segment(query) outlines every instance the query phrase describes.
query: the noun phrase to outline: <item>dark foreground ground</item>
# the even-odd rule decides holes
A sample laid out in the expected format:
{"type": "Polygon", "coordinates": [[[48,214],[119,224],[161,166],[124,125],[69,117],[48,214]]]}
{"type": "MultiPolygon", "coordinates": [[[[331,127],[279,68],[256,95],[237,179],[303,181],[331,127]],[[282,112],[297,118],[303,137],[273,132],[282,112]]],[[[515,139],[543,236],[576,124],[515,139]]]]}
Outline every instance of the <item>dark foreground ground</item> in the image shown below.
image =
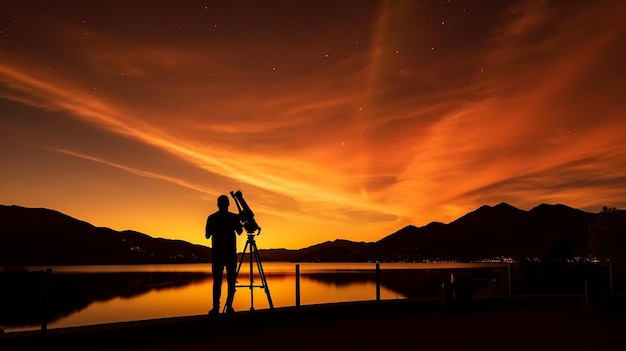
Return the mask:
{"type": "Polygon", "coordinates": [[[509,297],[499,299],[475,300],[467,304],[456,306],[445,305],[438,301],[412,301],[402,300],[309,306],[238,312],[229,317],[210,318],[206,315],[112,324],[75,328],[51,329],[44,335],[38,332],[8,333],[0,336],[0,351],[49,350],[172,350],[322,350],[502,350],[601,350],[622,349],[626,336],[626,317],[623,298],[612,298],[591,306],[581,297],[509,297]]]}

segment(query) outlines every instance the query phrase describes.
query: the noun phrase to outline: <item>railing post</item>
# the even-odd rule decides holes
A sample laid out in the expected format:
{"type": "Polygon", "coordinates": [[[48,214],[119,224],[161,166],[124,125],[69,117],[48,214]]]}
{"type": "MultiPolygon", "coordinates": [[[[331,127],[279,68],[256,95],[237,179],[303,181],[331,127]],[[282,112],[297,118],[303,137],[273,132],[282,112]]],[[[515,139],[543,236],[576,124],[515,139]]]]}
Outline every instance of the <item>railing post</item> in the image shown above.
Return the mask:
{"type": "Polygon", "coordinates": [[[380,302],[380,263],[378,262],[376,262],[376,301],[377,303],[380,302]]]}
{"type": "Polygon", "coordinates": [[[41,335],[45,335],[47,331],[48,318],[49,314],[49,301],[50,285],[52,269],[47,267],[44,280],[43,301],[41,329],[41,335]]]}
{"type": "Polygon", "coordinates": [[[295,268],[295,295],[295,304],[296,308],[300,308],[300,265],[296,263],[295,268]]]}
{"type": "Polygon", "coordinates": [[[457,295],[458,289],[458,285],[456,281],[456,278],[454,273],[451,273],[450,276],[450,285],[452,290],[451,291],[451,299],[456,302],[458,297],[457,295]]]}

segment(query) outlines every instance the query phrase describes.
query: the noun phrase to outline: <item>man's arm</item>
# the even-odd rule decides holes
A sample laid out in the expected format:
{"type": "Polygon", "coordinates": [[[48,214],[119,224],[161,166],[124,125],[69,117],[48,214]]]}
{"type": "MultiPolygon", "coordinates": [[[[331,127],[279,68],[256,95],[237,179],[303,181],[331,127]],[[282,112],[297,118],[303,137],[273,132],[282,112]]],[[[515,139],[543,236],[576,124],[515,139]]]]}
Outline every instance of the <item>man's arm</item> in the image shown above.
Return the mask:
{"type": "Polygon", "coordinates": [[[210,225],[210,218],[211,217],[207,218],[205,229],[205,235],[206,239],[208,239],[210,238],[212,233],[211,234],[210,225]]]}
{"type": "Polygon", "coordinates": [[[242,223],[240,219],[240,216],[235,214],[233,217],[233,220],[235,224],[235,230],[238,235],[241,235],[243,231],[243,227],[242,223]]]}

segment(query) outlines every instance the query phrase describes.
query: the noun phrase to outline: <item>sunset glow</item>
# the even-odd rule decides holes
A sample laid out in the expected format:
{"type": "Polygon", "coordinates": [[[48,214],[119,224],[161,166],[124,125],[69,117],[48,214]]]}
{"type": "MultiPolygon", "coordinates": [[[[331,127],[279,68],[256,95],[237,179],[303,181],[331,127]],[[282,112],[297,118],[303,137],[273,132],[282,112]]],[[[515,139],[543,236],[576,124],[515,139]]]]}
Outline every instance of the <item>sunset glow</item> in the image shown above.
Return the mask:
{"type": "Polygon", "coordinates": [[[302,248],[329,240],[376,241],[407,225],[422,226],[434,221],[447,223],[483,205],[506,202],[526,211],[542,203],[559,203],[596,213],[604,206],[626,208],[626,24],[626,2],[594,0],[550,1],[262,1],[5,1],[0,8],[0,204],[50,208],[98,226],[209,245],[203,227],[219,196],[240,189],[262,228],[258,248],[302,248]]]}

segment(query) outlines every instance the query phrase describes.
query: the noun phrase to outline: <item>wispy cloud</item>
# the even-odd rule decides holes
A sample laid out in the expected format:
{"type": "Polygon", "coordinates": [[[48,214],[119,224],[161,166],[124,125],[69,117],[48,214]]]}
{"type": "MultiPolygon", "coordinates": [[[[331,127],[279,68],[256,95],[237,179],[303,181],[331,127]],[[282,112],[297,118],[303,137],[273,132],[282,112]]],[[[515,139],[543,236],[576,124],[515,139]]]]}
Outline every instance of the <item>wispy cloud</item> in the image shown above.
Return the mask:
{"type": "MultiPolygon", "coordinates": [[[[2,5],[13,21],[0,28],[0,98],[23,105],[44,118],[71,118],[78,127],[99,130],[114,147],[69,130],[44,131],[72,139],[71,146],[51,143],[47,148],[136,176],[136,185],[149,178],[195,193],[200,203],[234,186],[248,189],[261,216],[268,216],[279,235],[275,243],[297,241],[287,234],[294,223],[307,223],[308,243],[339,237],[377,239],[404,225],[451,220],[485,203],[506,202],[527,207],[543,202],[560,202],[589,209],[603,205],[623,204],[626,158],[619,148],[626,141],[623,96],[626,86],[623,72],[626,5],[606,2],[495,1],[488,4],[448,2],[324,4],[258,8],[250,4],[234,10],[230,4],[208,8],[166,2],[148,6],[115,4],[100,13],[89,5],[29,8],[13,3],[2,5]],[[114,153],[132,146],[132,152],[114,153]],[[32,32],[43,25],[47,31],[32,32]]],[[[181,209],[171,208],[172,216],[188,219],[181,209]]],[[[152,219],[136,218],[137,229],[152,219]]],[[[21,182],[15,179],[5,179],[7,185],[21,182]]],[[[41,200],[53,207],[56,199],[41,200]]]]}

